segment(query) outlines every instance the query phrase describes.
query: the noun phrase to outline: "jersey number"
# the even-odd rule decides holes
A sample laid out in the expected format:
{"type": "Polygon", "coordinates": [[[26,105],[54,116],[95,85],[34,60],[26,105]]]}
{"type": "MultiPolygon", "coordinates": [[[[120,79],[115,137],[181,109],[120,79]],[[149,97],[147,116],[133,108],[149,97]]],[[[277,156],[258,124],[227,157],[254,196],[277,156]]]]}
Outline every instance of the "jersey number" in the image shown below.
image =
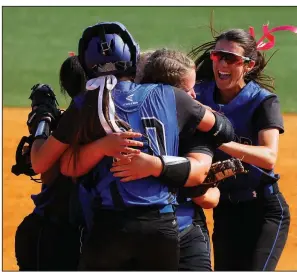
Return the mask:
{"type": "Polygon", "coordinates": [[[154,153],[158,152],[160,154],[153,154],[156,155],[167,155],[165,131],[163,123],[159,120],[154,117],[149,117],[151,118],[142,118],[142,123],[145,129],[146,133],[147,137],[148,135],[149,144],[151,151],[156,151],[152,153],[154,153]]]}

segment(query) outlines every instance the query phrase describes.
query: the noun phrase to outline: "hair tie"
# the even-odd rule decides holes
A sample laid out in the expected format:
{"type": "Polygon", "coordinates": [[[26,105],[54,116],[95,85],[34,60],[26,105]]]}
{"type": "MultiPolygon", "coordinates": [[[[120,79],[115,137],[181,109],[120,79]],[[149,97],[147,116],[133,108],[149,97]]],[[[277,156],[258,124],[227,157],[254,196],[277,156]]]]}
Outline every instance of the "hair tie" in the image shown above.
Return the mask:
{"type": "MultiPolygon", "coordinates": [[[[257,46],[257,50],[263,50],[261,51],[268,50],[274,47],[275,43],[275,37],[271,33],[279,31],[289,31],[297,34],[297,27],[288,25],[280,26],[273,28],[269,30],[268,25],[267,23],[265,26],[264,24],[262,28],[263,32],[263,35],[258,41],[256,44],[257,46]],[[267,41],[269,42],[264,42],[265,39],[269,40],[267,41]]],[[[249,27],[249,34],[255,38],[255,34],[254,27],[249,27]]]]}
{"type": "Polygon", "coordinates": [[[69,51],[71,52],[68,52],[69,57],[75,56],[75,52],[73,51],[69,51]]]}

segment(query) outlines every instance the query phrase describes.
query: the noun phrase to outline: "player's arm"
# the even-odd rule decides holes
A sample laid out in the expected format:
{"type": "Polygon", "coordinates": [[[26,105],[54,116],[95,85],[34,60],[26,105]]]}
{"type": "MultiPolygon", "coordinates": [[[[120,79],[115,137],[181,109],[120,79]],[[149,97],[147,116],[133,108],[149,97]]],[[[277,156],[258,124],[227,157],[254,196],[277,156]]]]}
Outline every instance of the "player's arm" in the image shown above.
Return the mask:
{"type": "Polygon", "coordinates": [[[76,118],[76,112],[75,107],[71,105],[64,113],[60,121],[58,127],[49,136],[51,123],[51,119],[47,118],[43,126],[39,130],[38,127],[34,133],[35,139],[32,146],[31,155],[31,159],[32,167],[36,173],[43,173],[53,166],[53,165],[61,156],[68,147],[71,140],[72,134],[76,130],[75,124],[77,123],[72,121],[76,118]]]}
{"type": "Polygon", "coordinates": [[[31,89],[31,93],[29,99],[31,99],[31,111],[28,116],[27,124],[30,136],[23,136],[16,150],[16,164],[12,168],[12,172],[17,175],[24,174],[31,177],[41,172],[41,179],[44,184],[48,184],[54,180],[60,173],[58,160],[59,156],[65,149],[68,146],[59,142],[49,135],[56,129],[62,115],[62,111],[57,107],[58,105],[53,89],[48,84],[35,84],[31,89]]]}
{"type": "MultiPolygon", "coordinates": [[[[33,140],[33,136],[31,135],[27,137],[23,136],[16,150],[16,164],[12,166],[11,170],[13,174],[17,175],[23,174],[31,177],[31,181],[32,180],[36,181],[40,179],[33,178],[37,173],[33,170],[31,161],[31,157],[33,140]]],[[[41,174],[40,180],[41,180],[43,184],[51,184],[60,174],[59,166],[59,162],[56,162],[48,170],[41,174]]],[[[42,145],[45,141],[44,139],[39,139],[38,144],[42,145]]]]}
{"type": "Polygon", "coordinates": [[[212,188],[208,188],[202,196],[194,197],[193,196],[192,201],[196,204],[200,206],[204,209],[210,209],[214,208],[218,205],[220,197],[220,192],[218,188],[216,187],[210,187],[212,188]]]}
{"type": "Polygon", "coordinates": [[[98,163],[106,156],[121,158],[123,153],[131,155],[135,155],[140,153],[140,150],[135,149],[131,147],[139,147],[143,146],[143,143],[138,141],[132,140],[132,138],[137,138],[143,136],[139,133],[128,131],[130,132],[114,133],[106,136],[100,139],[94,141],[88,144],[82,145],[80,148],[79,156],[76,159],[73,155],[73,148],[68,148],[61,158],[61,163],[60,165],[61,173],[67,176],[76,177],[82,176],[87,173],[98,163]]]}
{"type": "Polygon", "coordinates": [[[72,126],[70,125],[76,123],[72,121],[72,113],[71,109],[66,111],[61,118],[61,112],[57,107],[58,104],[56,100],[55,95],[51,87],[45,84],[37,84],[32,87],[32,91],[30,97],[32,104],[31,103],[32,110],[29,114],[27,124],[30,133],[33,137],[33,142],[30,156],[32,167],[35,173],[43,173],[50,169],[59,158],[68,146],[68,142],[61,141],[50,132],[61,131],[67,135],[67,129],[71,130],[72,126]],[[59,124],[57,129],[58,122],[59,124]]]}
{"type": "Polygon", "coordinates": [[[207,135],[201,132],[197,132],[185,141],[188,142],[187,149],[191,148],[193,152],[187,153],[185,157],[169,156],[154,156],[142,153],[133,157],[117,161],[113,163],[113,167],[111,168],[111,172],[114,172],[114,176],[122,178],[121,181],[126,182],[150,176],[158,177],[162,182],[169,186],[178,188],[183,186],[188,187],[199,185],[205,180],[212,162],[212,153],[210,154],[206,152],[194,152],[195,147],[199,145],[207,149],[209,143],[204,143],[205,140],[209,141],[207,135]]]}
{"type": "MultiPolygon", "coordinates": [[[[60,166],[59,161],[56,161],[53,165],[52,167],[51,167],[46,171],[40,175],[40,179],[41,179],[43,184],[47,184],[48,185],[52,183],[60,174],[60,166]]],[[[39,139],[38,142],[38,144],[42,145],[41,144],[46,141],[42,139],[39,139]]]]}
{"type": "Polygon", "coordinates": [[[52,136],[48,136],[50,137],[45,141],[43,141],[40,139],[35,140],[32,146],[31,155],[31,159],[32,167],[35,173],[41,173],[41,174],[45,172],[53,166],[54,164],[60,157],[67,148],[69,145],[61,142],[57,140],[52,136]]]}
{"type": "Polygon", "coordinates": [[[279,129],[268,129],[259,131],[258,140],[259,146],[255,146],[242,144],[234,142],[225,143],[218,148],[233,157],[242,159],[245,162],[265,169],[270,170],[274,169],[277,158],[278,151],[279,135],[279,129]]]}
{"type": "Polygon", "coordinates": [[[113,163],[113,167],[109,170],[113,172],[115,177],[120,177],[122,182],[126,182],[151,176],[158,178],[164,183],[169,186],[176,187],[186,186],[187,187],[195,186],[202,183],[206,177],[212,161],[211,157],[205,154],[199,154],[197,153],[189,154],[185,157],[165,156],[154,156],[141,152],[141,153],[130,158],[119,160],[113,163]]]}
{"type": "Polygon", "coordinates": [[[207,133],[209,137],[213,138],[216,146],[220,146],[222,143],[226,143],[232,141],[235,136],[233,127],[230,121],[225,116],[207,109],[193,99],[183,91],[176,88],[174,88],[176,100],[176,104],[178,123],[181,134],[192,134],[195,130],[199,130],[207,133]]]}
{"type": "Polygon", "coordinates": [[[232,156],[243,160],[243,161],[265,169],[272,170],[274,167],[277,159],[278,151],[279,138],[279,134],[284,132],[283,120],[280,108],[280,104],[276,96],[271,96],[262,102],[255,112],[252,121],[254,125],[254,132],[258,134],[258,146],[251,145],[247,145],[234,142],[224,144],[219,148],[223,151],[232,156]]]}
{"type": "MultiPolygon", "coordinates": [[[[220,190],[216,187],[202,187],[198,185],[194,187],[184,187],[179,189],[179,194],[182,194],[185,198],[190,197],[194,203],[200,206],[205,209],[210,209],[216,207],[218,204],[220,196],[220,190]]],[[[211,158],[211,162],[214,155],[215,147],[213,141],[209,138],[207,134],[199,132],[196,132],[191,138],[181,139],[180,146],[179,150],[180,154],[191,154],[191,156],[204,154],[211,158]]],[[[208,174],[209,168],[206,174],[208,174]]],[[[203,180],[205,182],[205,176],[203,180]]]]}

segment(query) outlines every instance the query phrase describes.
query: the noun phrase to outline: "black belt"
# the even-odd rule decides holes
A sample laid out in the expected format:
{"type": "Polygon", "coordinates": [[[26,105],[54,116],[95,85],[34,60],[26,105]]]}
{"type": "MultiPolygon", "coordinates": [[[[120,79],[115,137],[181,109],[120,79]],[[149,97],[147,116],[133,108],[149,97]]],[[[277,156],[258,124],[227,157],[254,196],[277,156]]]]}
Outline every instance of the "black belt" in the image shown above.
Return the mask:
{"type": "Polygon", "coordinates": [[[243,190],[226,191],[222,190],[221,193],[220,197],[220,201],[229,201],[233,203],[235,203],[249,201],[257,199],[263,199],[267,198],[272,195],[279,193],[279,188],[277,183],[272,184],[262,185],[254,189],[250,188],[243,190]]]}

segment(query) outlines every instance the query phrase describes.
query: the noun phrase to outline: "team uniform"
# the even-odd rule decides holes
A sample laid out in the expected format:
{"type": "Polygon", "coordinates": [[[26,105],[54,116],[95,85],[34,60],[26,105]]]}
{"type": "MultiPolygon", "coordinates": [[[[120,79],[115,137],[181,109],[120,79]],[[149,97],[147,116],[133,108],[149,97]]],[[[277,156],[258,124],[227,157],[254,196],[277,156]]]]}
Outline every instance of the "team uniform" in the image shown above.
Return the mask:
{"type": "Polygon", "coordinates": [[[206,219],[202,208],[194,203],[189,199],[180,202],[176,209],[176,214],[179,227],[180,243],[180,257],[179,270],[184,271],[211,271],[211,257],[209,235],[206,223],[206,219]]]}
{"type": "MultiPolygon", "coordinates": [[[[83,249],[80,268],[84,270],[119,269],[156,270],[177,270],[179,260],[179,252],[178,229],[173,207],[176,203],[175,193],[157,179],[152,177],[125,183],[120,182],[109,170],[112,164],[112,158],[106,156],[93,171],[93,178],[91,182],[94,186],[90,191],[94,198],[93,205],[94,216],[93,225],[83,249]]],[[[143,151],[155,155],[163,155],[178,156],[178,149],[179,133],[193,135],[206,110],[198,104],[182,91],[166,85],[147,84],[141,85],[125,81],[117,83],[112,92],[113,99],[115,103],[117,115],[132,126],[132,130],[141,132],[144,136],[141,140],[145,143],[143,151]]],[[[61,142],[68,143],[72,128],[74,118],[78,110],[74,103],[64,114],[58,128],[52,135],[61,142]]],[[[96,128],[100,125],[98,117],[94,124],[94,131],[89,132],[96,135],[96,128]]],[[[97,108],[97,101],[84,101],[90,105],[97,108]]]]}
{"type": "MultiPolygon", "coordinates": [[[[179,228],[180,246],[180,255],[179,270],[186,271],[211,271],[211,258],[209,234],[204,213],[202,208],[194,203],[187,195],[187,191],[182,188],[178,190],[177,200],[179,204],[176,208],[175,211],[179,228]]],[[[197,131],[193,137],[184,139],[181,136],[179,150],[180,155],[185,155],[188,153],[202,153],[213,157],[215,148],[207,136],[202,133],[197,131]]]]}
{"type": "Polygon", "coordinates": [[[32,196],[31,197],[35,205],[33,212],[27,216],[17,228],[15,239],[15,252],[18,266],[20,271],[24,271],[50,270],[55,271],[76,270],[78,265],[80,250],[80,240],[81,232],[79,228],[80,218],[75,219],[79,213],[79,206],[75,191],[76,190],[72,180],[60,174],[50,185],[42,184],[42,189],[40,193],[32,196]]]}
{"type": "MultiPolygon", "coordinates": [[[[214,210],[213,216],[214,220],[214,229],[213,238],[215,270],[275,270],[276,266],[286,242],[290,221],[289,208],[278,187],[279,176],[272,171],[266,170],[247,163],[243,163],[249,174],[239,175],[235,178],[231,177],[219,184],[221,195],[219,204],[214,210]]],[[[227,104],[216,103],[218,93],[215,82],[203,82],[195,86],[197,100],[213,109],[226,115],[234,126],[237,142],[249,145],[258,145],[258,132],[264,129],[277,128],[280,133],[284,133],[283,122],[277,96],[260,87],[257,83],[250,81],[232,101],[227,104]]],[[[231,157],[225,153],[217,150],[215,154],[215,161],[231,157]]]]}
{"type": "MultiPolygon", "coordinates": [[[[60,172],[59,160],[55,164],[41,175],[41,179],[42,183],[40,192],[31,196],[35,207],[32,213],[25,217],[16,230],[15,239],[15,254],[19,270],[27,270],[31,271],[44,270],[76,270],[78,265],[80,248],[80,240],[81,232],[79,227],[84,225],[83,215],[80,211],[79,199],[77,193],[77,187],[70,178],[63,176],[60,172]]],[[[32,168],[31,159],[32,144],[37,135],[37,131],[41,132],[42,139],[46,139],[50,133],[51,130],[56,129],[54,125],[50,128],[43,130],[36,128],[40,122],[39,116],[48,116],[57,123],[62,113],[57,107],[58,103],[53,90],[48,84],[35,84],[31,89],[32,91],[30,97],[32,110],[29,114],[27,123],[30,135],[22,138],[16,150],[16,164],[12,168],[12,172],[17,175],[24,174],[31,177],[37,174],[32,168]],[[42,134],[46,131],[47,135],[42,134]]],[[[42,128],[47,127],[43,119],[42,128]]]]}

